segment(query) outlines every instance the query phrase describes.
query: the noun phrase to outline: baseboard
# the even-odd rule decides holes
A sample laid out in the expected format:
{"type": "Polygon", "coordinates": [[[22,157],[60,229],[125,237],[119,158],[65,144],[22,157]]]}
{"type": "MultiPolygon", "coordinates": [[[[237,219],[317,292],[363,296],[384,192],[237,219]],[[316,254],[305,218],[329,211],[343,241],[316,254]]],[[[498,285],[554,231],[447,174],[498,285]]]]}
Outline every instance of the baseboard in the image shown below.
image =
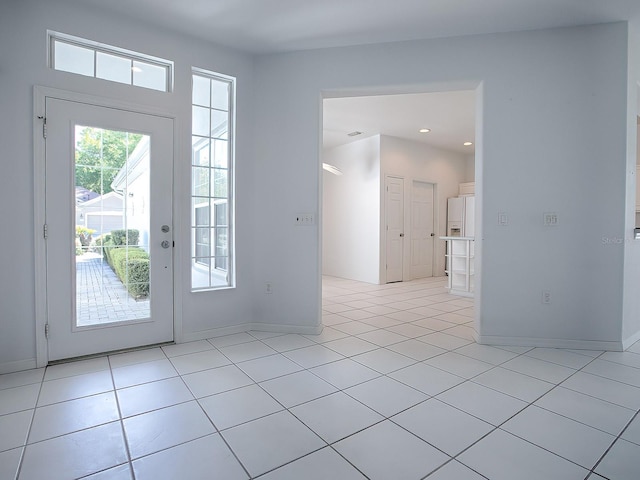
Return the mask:
{"type": "Polygon", "coordinates": [[[36,358],[33,359],[10,362],[0,364],[0,374],[12,373],[25,370],[36,369],[36,358]]]}
{"type": "Polygon", "coordinates": [[[634,344],[639,341],[640,341],[640,330],[633,335],[623,340],[622,344],[623,346],[623,350],[626,350],[634,344]]]}
{"type": "Polygon", "coordinates": [[[561,339],[552,339],[528,337],[512,337],[500,336],[480,335],[474,331],[474,338],[477,343],[485,345],[506,346],[518,346],[548,348],[560,348],[582,350],[590,350],[619,351],[623,350],[623,342],[605,341],[577,340],[561,339]]]}
{"type": "Polygon", "coordinates": [[[279,324],[251,323],[236,325],[195,332],[183,333],[182,338],[183,343],[239,333],[245,332],[253,330],[266,332],[302,334],[315,335],[321,333],[323,325],[306,326],[279,324]]]}

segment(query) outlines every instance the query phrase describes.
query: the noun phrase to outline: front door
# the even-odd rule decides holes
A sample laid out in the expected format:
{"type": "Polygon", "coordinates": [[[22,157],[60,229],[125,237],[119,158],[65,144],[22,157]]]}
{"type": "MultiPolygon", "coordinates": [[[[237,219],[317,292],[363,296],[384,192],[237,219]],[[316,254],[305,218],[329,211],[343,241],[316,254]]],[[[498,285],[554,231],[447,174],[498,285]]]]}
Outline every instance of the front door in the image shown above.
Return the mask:
{"type": "Polygon", "coordinates": [[[48,361],[165,342],[173,339],[172,193],[173,145],[173,120],[164,117],[48,97],[45,101],[47,135],[45,142],[45,180],[46,308],[48,361]]]}

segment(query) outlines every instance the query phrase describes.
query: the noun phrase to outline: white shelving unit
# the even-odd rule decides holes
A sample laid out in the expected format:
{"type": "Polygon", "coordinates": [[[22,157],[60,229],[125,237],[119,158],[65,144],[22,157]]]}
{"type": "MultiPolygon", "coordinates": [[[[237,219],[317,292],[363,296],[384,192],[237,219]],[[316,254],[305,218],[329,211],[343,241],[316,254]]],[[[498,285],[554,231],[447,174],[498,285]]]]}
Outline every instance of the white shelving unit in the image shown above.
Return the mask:
{"type": "Polygon", "coordinates": [[[474,259],[474,237],[448,237],[439,237],[447,242],[446,253],[446,264],[445,271],[448,276],[448,287],[449,293],[462,296],[473,297],[474,293],[474,278],[475,274],[474,259]]]}

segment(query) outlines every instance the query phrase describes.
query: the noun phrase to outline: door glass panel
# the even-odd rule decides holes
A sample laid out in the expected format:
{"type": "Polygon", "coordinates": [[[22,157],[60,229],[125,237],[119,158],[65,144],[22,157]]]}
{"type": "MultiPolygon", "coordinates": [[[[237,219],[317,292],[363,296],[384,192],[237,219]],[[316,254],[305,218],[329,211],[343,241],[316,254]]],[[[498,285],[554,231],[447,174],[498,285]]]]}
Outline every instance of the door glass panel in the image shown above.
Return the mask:
{"type": "Polygon", "coordinates": [[[108,323],[132,321],[150,317],[149,274],[149,208],[150,204],[149,137],[135,133],[103,129],[87,126],[75,126],[75,227],[76,313],[75,324],[79,327],[108,323]]]}

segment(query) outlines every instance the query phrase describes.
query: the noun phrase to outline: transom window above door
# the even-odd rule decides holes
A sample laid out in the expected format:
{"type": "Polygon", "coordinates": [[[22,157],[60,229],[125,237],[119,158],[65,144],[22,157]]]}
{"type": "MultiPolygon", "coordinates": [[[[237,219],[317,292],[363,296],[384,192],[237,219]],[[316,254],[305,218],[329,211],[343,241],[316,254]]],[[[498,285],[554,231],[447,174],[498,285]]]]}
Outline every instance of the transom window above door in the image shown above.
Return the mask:
{"type": "Polygon", "coordinates": [[[61,33],[49,31],[49,65],[52,69],[106,80],[166,92],[172,91],[173,69],[173,62],[168,60],[124,49],[61,33]]]}

